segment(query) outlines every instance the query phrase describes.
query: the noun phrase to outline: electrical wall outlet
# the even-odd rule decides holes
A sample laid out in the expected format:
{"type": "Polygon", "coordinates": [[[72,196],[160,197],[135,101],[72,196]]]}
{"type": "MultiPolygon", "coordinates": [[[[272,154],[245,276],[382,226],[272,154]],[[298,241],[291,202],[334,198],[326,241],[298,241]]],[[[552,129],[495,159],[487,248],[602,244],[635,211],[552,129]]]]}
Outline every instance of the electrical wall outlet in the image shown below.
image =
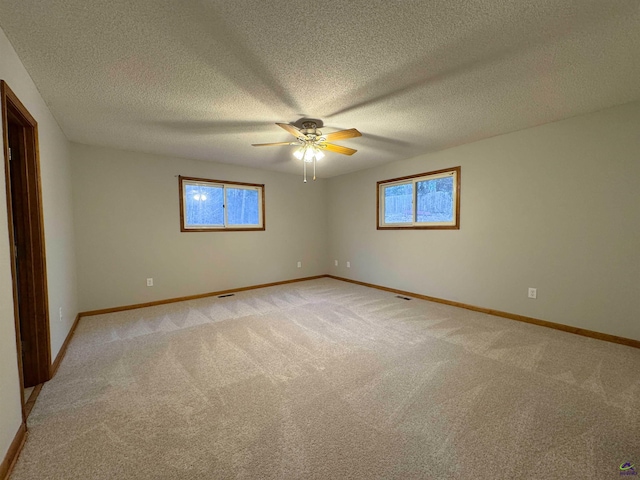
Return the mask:
{"type": "Polygon", "coordinates": [[[537,297],[537,288],[528,287],[528,297],[532,299],[536,299],[537,297]]]}
{"type": "Polygon", "coordinates": [[[149,287],[153,286],[153,278],[147,278],[147,286],[149,287]]]}
{"type": "Polygon", "coordinates": [[[338,260],[334,260],[334,265],[337,266],[338,266],[338,260]]]}
{"type": "Polygon", "coordinates": [[[303,262],[299,261],[297,263],[297,268],[301,268],[302,267],[302,263],[303,262]]]}
{"type": "Polygon", "coordinates": [[[60,307],[59,310],[59,319],[61,323],[63,319],[63,314],[62,307],[60,307]]]}
{"type": "Polygon", "coordinates": [[[347,261],[346,263],[346,267],[349,268],[350,268],[350,261],[347,261]]]}

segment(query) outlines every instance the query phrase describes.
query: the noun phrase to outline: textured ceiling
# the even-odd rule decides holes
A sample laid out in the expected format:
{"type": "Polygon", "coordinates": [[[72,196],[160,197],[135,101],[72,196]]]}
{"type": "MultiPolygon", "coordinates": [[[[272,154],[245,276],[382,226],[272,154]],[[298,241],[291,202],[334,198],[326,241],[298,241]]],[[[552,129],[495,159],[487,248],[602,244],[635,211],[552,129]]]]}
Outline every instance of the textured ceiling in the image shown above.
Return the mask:
{"type": "Polygon", "coordinates": [[[325,133],[355,126],[364,136],[335,143],[359,149],[352,157],[329,153],[319,166],[319,177],[328,177],[640,99],[640,2],[636,0],[398,0],[329,0],[308,3],[280,0],[50,0],[0,0],[0,23],[67,137],[72,141],[299,173],[302,165],[292,157],[293,146],[254,148],[250,144],[293,140],[274,122],[295,122],[305,117],[323,120],[325,133]]]}

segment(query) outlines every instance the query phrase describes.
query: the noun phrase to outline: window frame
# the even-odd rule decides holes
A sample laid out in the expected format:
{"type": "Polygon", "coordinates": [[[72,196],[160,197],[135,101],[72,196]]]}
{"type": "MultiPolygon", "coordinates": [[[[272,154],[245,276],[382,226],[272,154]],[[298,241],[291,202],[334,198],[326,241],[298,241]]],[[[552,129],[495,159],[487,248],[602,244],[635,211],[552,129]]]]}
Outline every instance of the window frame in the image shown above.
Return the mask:
{"type": "Polygon", "coordinates": [[[259,184],[200,178],[196,177],[178,176],[179,182],[180,225],[180,232],[213,232],[246,231],[262,231],[266,230],[265,208],[265,184],[259,184]],[[197,227],[189,227],[185,224],[186,212],[185,190],[184,186],[185,182],[189,183],[204,184],[208,186],[223,187],[223,211],[224,225],[219,226],[197,227]],[[238,187],[250,189],[254,188],[258,190],[258,204],[259,226],[252,225],[245,227],[235,224],[228,227],[227,222],[226,195],[226,188],[238,188],[238,187]]]}
{"type": "Polygon", "coordinates": [[[376,226],[378,230],[405,230],[410,229],[423,230],[427,229],[434,230],[445,230],[460,229],[460,208],[461,166],[449,168],[390,179],[378,181],[376,185],[376,226]],[[427,180],[448,176],[450,174],[454,176],[454,181],[453,183],[455,191],[453,197],[455,217],[454,223],[449,225],[435,224],[435,222],[416,222],[417,197],[417,193],[416,183],[427,180]],[[384,195],[380,195],[385,187],[403,184],[413,184],[413,204],[412,213],[413,221],[405,223],[384,223],[384,210],[385,206],[384,195]]]}

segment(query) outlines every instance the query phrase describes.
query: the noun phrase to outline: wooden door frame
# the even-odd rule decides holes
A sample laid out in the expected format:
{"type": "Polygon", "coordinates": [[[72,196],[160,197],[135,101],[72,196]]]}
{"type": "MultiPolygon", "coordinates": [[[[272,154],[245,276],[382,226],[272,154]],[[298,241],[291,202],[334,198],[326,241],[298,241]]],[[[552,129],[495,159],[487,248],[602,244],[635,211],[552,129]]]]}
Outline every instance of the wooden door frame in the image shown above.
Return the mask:
{"type": "Polygon", "coordinates": [[[50,379],[51,354],[48,297],[44,229],[38,141],[38,126],[35,120],[3,79],[0,84],[5,172],[9,241],[13,287],[14,316],[16,329],[16,341],[23,413],[23,418],[26,422],[24,391],[24,367],[22,359],[22,342],[20,330],[20,315],[14,240],[14,225],[9,158],[9,123],[16,124],[22,127],[20,147],[26,180],[24,199],[27,203],[28,218],[24,222],[28,233],[26,243],[28,248],[27,255],[28,288],[29,322],[33,333],[29,340],[34,347],[26,351],[25,364],[28,360],[31,369],[30,373],[40,384],[50,379]]]}

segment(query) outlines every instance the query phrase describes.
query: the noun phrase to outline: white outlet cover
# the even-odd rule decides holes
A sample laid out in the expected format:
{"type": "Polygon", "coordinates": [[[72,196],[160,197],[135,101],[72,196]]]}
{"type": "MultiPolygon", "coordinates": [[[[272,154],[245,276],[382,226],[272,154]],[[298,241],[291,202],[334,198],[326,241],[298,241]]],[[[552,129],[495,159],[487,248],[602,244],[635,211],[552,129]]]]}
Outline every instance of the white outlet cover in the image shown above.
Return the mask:
{"type": "Polygon", "coordinates": [[[153,286],[153,278],[147,278],[147,286],[153,286]]]}
{"type": "Polygon", "coordinates": [[[350,263],[348,260],[346,263],[347,268],[350,268],[350,263]]]}
{"type": "Polygon", "coordinates": [[[537,297],[537,289],[535,288],[531,288],[531,286],[528,290],[528,297],[534,299],[538,298],[537,297]]]}
{"type": "Polygon", "coordinates": [[[338,260],[334,260],[335,267],[336,266],[338,266],[338,260]]]}
{"type": "Polygon", "coordinates": [[[300,268],[302,267],[302,262],[300,261],[297,262],[297,267],[300,268]]]}

